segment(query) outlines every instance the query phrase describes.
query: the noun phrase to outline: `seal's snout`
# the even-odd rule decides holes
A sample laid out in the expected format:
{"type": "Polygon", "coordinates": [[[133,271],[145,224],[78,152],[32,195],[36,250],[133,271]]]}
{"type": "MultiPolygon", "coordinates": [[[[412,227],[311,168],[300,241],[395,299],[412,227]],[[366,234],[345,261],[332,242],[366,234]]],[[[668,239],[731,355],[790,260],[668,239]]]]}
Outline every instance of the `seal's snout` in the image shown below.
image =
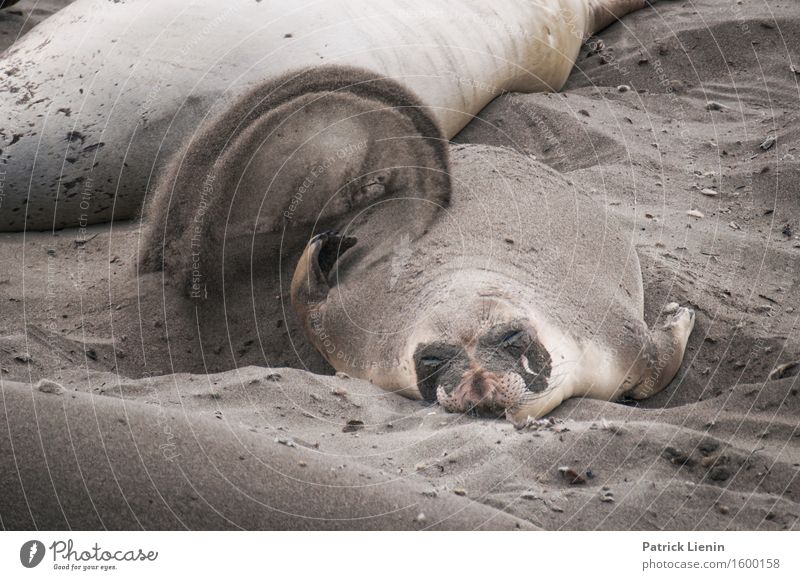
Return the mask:
{"type": "Polygon", "coordinates": [[[471,367],[462,377],[460,381],[452,391],[448,393],[444,386],[437,386],[437,399],[439,403],[446,411],[461,413],[470,412],[478,415],[495,417],[504,415],[507,409],[517,405],[526,389],[525,383],[520,375],[512,371],[499,374],[487,371],[479,367],[471,367]]]}
{"type": "Polygon", "coordinates": [[[477,301],[481,311],[474,312],[476,319],[480,320],[481,312],[492,312],[496,318],[488,323],[469,325],[465,328],[455,327],[444,340],[422,341],[415,344],[413,357],[419,393],[424,400],[439,403],[446,411],[498,417],[504,416],[509,409],[516,409],[530,393],[539,393],[547,388],[551,370],[551,360],[548,352],[538,340],[536,330],[527,319],[514,318],[513,312],[505,314],[506,322],[497,320],[500,311],[508,305],[494,301],[477,301]]]}

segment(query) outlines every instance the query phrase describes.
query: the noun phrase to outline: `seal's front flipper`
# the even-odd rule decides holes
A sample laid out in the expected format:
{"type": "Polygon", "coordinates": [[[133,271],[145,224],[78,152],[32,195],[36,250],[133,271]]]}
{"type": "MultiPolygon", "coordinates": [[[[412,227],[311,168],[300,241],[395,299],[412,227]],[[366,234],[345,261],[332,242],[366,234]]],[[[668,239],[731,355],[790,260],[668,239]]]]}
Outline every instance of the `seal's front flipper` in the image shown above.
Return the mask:
{"type": "Polygon", "coordinates": [[[665,324],[660,328],[652,331],[650,338],[653,347],[651,360],[647,361],[647,367],[640,382],[629,394],[633,399],[642,399],[655,395],[666,387],[676,375],[683,361],[687,343],[694,326],[695,314],[693,310],[673,304],[668,307],[670,316],[665,324]]]}
{"type": "Polygon", "coordinates": [[[328,279],[333,268],[339,257],[356,244],[356,238],[341,235],[337,232],[324,232],[313,237],[309,242],[296,267],[291,286],[291,295],[293,303],[298,312],[303,312],[325,300],[330,289],[328,279]]]}
{"type": "Polygon", "coordinates": [[[291,282],[291,303],[306,333],[317,350],[330,361],[332,344],[325,330],[326,301],[331,288],[328,281],[334,266],[342,254],[351,248],[356,244],[356,238],[343,236],[335,232],[326,232],[315,236],[310,240],[297,265],[291,282]]]}

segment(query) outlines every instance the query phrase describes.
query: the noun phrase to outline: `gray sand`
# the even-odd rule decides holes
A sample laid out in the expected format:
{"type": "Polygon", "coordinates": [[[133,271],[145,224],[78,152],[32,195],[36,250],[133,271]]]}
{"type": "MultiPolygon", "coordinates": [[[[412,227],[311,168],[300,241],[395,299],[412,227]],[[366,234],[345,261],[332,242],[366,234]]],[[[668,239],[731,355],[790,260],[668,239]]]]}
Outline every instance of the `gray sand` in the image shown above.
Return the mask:
{"type": "MultiPolygon", "coordinates": [[[[164,302],[158,275],[133,279],[139,230],[135,223],[93,227],[88,242],[76,245],[77,231],[0,235],[0,383],[3,399],[0,421],[0,524],[6,528],[380,528],[707,529],[779,530],[800,528],[800,432],[799,365],[767,378],[780,365],[800,360],[800,195],[798,78],[789,65],[800,67],[800,12],[787,0],[661,2],[610,27],[586,46],[562,94],[508,95],[496,100],[456,140],[514,148],[556,168],[637,229],[649,325],[668,301],[692,305],[698,317],[681,374],[663,393],[634,407],[585,399],[568,401],[548,420],[518,431],[509,423],[454,415],[385,393],[366,382],[284,368],[290,366],[331,373],[305,341],[288,307],[287,289],[270,280],[259,286],[258,337],[247,319],[209,327],[217,342],[200,350],[191,313],[164,302]],[[574,485],[559,469],[568,466],[586,482],[574,485]],[[64,389],[36,386],[42,377],[59,383],[64,389]],[[765,151],[759,146],[772,135],[777,143],[765,151]]],[[[22,2],[0,17],[0,40],[4,47],[59,2],[38,3],[22,2]]],[[[294,263],[287,259],[281,268],[285,283],[294,263]]]]}

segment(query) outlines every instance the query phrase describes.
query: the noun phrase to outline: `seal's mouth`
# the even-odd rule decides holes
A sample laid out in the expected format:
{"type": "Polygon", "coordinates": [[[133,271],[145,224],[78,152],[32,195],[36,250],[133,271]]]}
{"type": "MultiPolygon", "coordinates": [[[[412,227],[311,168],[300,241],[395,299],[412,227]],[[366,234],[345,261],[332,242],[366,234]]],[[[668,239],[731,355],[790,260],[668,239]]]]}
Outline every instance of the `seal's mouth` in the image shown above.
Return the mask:
{"type": "Polygon", "coordinates": [[[509,411],[517,407],[528,390],[524,380],[518,373],[511,371],[500,374],[489,372],[480,368],[473,368],[466,372],[456,387],[449,391],[441,384],[437,385],[436,394],[437,401],[446,411],[456,413],[466,413],[478,416],[499,417],[506,416],[509,411]]]}

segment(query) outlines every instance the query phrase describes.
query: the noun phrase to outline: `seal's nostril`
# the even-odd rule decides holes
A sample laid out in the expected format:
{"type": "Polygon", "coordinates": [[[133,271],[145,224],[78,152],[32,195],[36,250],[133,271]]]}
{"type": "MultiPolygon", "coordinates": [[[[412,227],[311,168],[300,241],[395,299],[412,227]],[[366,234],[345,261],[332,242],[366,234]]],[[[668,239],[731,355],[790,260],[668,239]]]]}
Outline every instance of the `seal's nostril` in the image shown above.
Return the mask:
{"type": "Polygon", "coordinates": [[[496,382],[496,377],[492,374],[481,371],[473,374],[465,381],[465,400],[472,406],[481,407],[490,406],[493,400],[496,382]]]}

